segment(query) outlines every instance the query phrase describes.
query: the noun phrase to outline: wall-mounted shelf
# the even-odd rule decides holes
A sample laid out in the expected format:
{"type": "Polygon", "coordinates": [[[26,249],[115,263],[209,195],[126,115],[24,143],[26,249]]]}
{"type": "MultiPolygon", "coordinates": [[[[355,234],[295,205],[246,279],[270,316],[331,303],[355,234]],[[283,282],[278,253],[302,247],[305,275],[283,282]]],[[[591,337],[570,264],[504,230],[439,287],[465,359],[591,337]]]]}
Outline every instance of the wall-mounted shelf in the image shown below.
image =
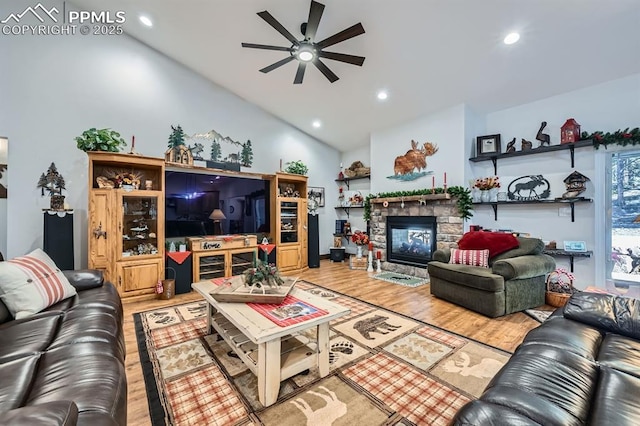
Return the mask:
{"type": "Polygon", "coordinates": [[[593,142],[591,139],[587,139],[572,143],[538,147],[523,151],[508,152],[492,155],[484,155],[470,158],[469,161],[473,162],[492,161],[494,168],[494,174],[497,174],[497,160],[500,159],[545,153],[555,151],[566,150],[570,150],[571,168],[574,168],[574,154],[575,148],[593,146],[593,142]]]}
{"type": "Polygon", "coordinates": [[[335,209],[341,209],[346,213],[347,217],[348,219],[350,214],[350,209],[354,208],[357,209],[361,209],[365,207],[362,205],[355,205],[353,206],[336,206],[335,209]]]}
{"type": "Polygon", "coordinates": [[[369,179],[370,181],[370,174],[368,175],[359,176],[348,178],[350,177],[346,177],[342,179],[335,179],[336,182],[345,183],[347,187],[347,189],[350,189],[350,181],[357,180],[365,179],[369,179]]]}
{"type": "Polygon", "coordinates": [[[594,201],[592,199],[580,197],[581,198],[565,199],[539,200],[519,201],[509,201],[487,202],[474,202],[473,205],[489,205],[493,208],[494,212],[494,220],[498,220],[498,205],[510,205],[533,204],[570,204],[571,210],[571,222],[575,222],[575,203],[581,203],[585,202],[590,203],[594,201]]]}
{"type": "Polygon", "coordinates": [[[569,257],[570,261],[570,272],[574,272],[574,257],[585,257],[589,258],[593,253],[592,251],[578,252],[571,252],[560,249],[546,249],[542,252],[551,256],[560,256],[569,257]]]}

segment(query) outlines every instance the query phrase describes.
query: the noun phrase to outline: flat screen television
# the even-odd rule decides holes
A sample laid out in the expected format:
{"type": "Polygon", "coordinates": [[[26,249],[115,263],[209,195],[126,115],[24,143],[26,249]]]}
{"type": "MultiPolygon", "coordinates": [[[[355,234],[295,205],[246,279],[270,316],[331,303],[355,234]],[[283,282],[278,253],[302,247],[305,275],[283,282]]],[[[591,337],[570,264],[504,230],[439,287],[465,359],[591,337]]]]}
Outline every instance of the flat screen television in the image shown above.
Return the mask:
{"type": "Polygon", "coordinates": [[[270,224],[269,181],[258,179],[212,174],[166,170],[165,175],[165,237],[170,238],[224,234],[255,234],[268,233],[270,224]],[[219,229],[209,217],[215,209],[220,209],[224,216],[219,229]]]}

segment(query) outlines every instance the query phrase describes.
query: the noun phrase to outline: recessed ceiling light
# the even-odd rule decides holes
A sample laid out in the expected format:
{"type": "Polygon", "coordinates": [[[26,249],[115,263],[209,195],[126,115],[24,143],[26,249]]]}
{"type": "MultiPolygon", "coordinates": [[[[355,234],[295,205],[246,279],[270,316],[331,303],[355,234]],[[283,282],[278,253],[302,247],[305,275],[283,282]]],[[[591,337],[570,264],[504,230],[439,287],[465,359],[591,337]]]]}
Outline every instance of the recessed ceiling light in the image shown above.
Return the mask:
{"type": "Polygon", "coordinates": [[[505,44],[510,45],[515,43],[520,39],[520,35],[518,33],[514,32],[513,32],[509,34],[503,40],[505,44]]]}
{"type": "Polygon", "coordinates": [[[150,18],[146,16],[143,15],[139,17],[140,22],[146,26],[148,27],[152,27],[153,25],[153,24],[150,18]]]}
{"type": "Polygon", "coordinates": [[[312,122],[312,126],[315,128],[320,128],[322,124],[321,123],[319,120],[316,120],[312,122]]]}
{"type": "Polygon", "coordinates": [[[386,100],[388,97],[388,93],[385,91],[382,90],[377,93],[377,98],[380,100],[386,100]]]}

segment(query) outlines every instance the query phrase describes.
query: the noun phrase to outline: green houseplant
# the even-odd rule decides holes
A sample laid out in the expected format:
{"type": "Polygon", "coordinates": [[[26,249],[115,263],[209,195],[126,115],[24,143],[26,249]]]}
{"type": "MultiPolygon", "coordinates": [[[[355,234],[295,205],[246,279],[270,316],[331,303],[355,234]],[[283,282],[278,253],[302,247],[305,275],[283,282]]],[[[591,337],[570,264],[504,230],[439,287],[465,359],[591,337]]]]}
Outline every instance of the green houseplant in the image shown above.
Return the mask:
{"type": "Polygon", "coordinates": [[[308,167],[300,160],[296,160],[296,161],[287,162],[287,167],[285,168],[285,172],[293,174],[304,175],[306,175],[308,171],[308,167]]]}
{"type": "Polygon", "coordinates": [[[127,146],[127,144],[118,132],[107,128],[103,129],[90,128],[77,137],[75,139],[78,148],[86,152],[89,151],[96,151],[119,152],[121,147],[127,146]]]}

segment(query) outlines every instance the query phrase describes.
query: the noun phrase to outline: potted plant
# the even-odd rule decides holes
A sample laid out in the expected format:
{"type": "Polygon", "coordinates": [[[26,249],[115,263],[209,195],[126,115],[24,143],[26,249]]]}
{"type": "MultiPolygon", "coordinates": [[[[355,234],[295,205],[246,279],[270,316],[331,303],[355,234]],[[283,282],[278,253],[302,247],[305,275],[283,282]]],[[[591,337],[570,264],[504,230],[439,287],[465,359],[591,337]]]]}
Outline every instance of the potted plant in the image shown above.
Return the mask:
{"type": "Polygon", "coordinates": [[[86,152],[91,151],[119,152],[121,147],[126,146],[126,143],[119,133],[113,130],[107,128],[103,129],[90,128],[77,137],[75,139],[78,148],[86,152]]]}
{"type": "Polygon", "coordinates": [[[44,196],[46,191],[51,198],[50,205],[51,210],[64,210],[64,202],[65,196],[61,194],[63,189],[65,189],[65,182],[63,176],[58,173],[56,165],[52,162],[46,173],[43,172],[36,187],[41,189],[41,195],[44,196]]]}
{"type": "Polygon", "coordinates": [[[297,161],[286,162],[287,166],[285,170],[285,172],[293,174],[304,175],[306,175],[308,171],[308,167],[300,160],[295,160],[297,161]]]}

